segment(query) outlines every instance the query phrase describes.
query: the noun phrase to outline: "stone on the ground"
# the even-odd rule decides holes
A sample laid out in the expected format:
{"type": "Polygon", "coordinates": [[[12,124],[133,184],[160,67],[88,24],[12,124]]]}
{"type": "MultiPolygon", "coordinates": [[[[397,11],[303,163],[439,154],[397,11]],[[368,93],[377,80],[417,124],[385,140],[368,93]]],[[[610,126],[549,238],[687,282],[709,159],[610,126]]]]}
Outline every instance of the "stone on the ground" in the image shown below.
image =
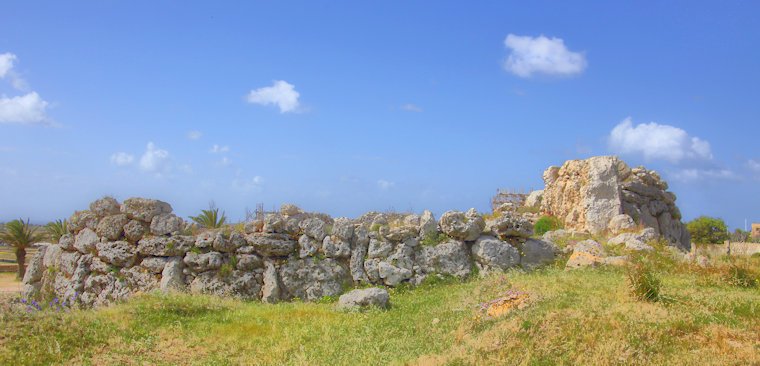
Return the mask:
{"type": "Polygon", "coordinates": [[[378,288],[366,288],[353,290],[340,296],[337,306],[339,310],[358,310],[372,306],[384,309],[389,306],[390,295],[386,289],[378,288]]]}

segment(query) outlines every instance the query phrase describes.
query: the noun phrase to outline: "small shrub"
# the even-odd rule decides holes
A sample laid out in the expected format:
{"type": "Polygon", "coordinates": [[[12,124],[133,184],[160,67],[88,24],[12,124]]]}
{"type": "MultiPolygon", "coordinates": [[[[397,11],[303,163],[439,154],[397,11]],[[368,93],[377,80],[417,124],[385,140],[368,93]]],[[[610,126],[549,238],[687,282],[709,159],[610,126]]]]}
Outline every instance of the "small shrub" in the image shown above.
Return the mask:
{"type": "Polygon", "coordinates": [[[627,272],[627,276],[630,294],[637,300],[654,302],[659,300],[660,298],[661,281],[651,266],[639,260],[631,264],[627,272]]]}
{"type": "Polygon", "coordinates": [[[448,240],[449,238],[445,233],[441,232],[436,232],[438,233],[430,234],[419,243],[425,246],[435,246],[448,240]]]}
{"type": "Polygon", "coordinates": [[[370,231],[375,232],[379,232],[379,230],[382,225],[375,223],[376,224],[372,224],[370,228],[370,231]]]}
{"type": "Polygon", "coordinates": [[[757,286],[758,282],[758,276],[754,273],[747,267],[742,265],[738,265],[735,263],[731,263],[728,267],[723,277],[725,282],[731,285],[739,287],[752,288],[757,286]]]}
{"type": "Polygon", "coordinates": [[[45,226],[45,230],[48,235],[51,242],[58,243],[61,237],[68,232],[68,222],[65,220],[58,220],[49,223],[45,226]]]}
{"type": "Polygon", "coordinates": [[[542,235],[549,231],[557,230],[563,228],[562,222],[557,218],[553,216],[543,216],[539,218],[534,226],[534,233],[537,235],[542,235]]]}
{"type": "Polygon", "coordinates": [[[227,278],[232,275],[233,269],[234,269],[231,263],[226,263],[221,266],[218,273],[221,278],[227,278]]]}

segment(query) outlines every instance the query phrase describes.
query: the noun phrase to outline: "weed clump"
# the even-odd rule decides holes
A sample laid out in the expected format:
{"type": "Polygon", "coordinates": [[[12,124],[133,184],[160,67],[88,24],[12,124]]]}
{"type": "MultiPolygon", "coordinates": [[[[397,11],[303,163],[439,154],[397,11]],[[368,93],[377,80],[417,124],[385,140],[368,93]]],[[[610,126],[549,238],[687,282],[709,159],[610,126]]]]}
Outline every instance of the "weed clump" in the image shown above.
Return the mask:
{"type": "Polygon", "coordinates": [[[626,274],[629,286],[629,292],[636,300],[654,302],[661,300],[661,281],[651,264],[641,259],[637,259],[632,262],[626,274]]]}
{"type": "Polygon", "coordinates": [[[563,228],[563,223],[557,218],[553,216],[547,216],[543,216],[539,218],[534,226],[534,233],[537,235],[542,235],[549,231],[559,230],[563,228]]]}

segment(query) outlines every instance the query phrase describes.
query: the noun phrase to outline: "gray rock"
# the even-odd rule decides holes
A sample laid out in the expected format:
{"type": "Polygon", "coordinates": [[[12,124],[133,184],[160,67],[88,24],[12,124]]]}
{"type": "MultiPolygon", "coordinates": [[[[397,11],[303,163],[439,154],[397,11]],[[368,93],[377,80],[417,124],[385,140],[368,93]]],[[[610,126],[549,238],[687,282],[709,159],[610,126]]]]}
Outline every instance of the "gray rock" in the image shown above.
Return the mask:
{"type": "Polygon", "coordinates": [[[353,224],[350,219],[343,217],[334,220],[332,227],[331,237],[332,236],[342,241],[349,242],[353,239],[354,235],[354,228],[353,224]]]}
{"type": "Polygon", "coordinates": [[[121,270],[121,274],[123,275],[128,288],[129,288],[136,292],[149,292],[158,289],[160,286],[160,281],[159,277],[147,271],[144,268],[137,266],[129,268],[125,268],[121,270]]]}
{"type": "Polygon", "coordinates": [[[83,254],[91,253],[95,250],[95,246],[100,240],[96,233],[90,228],[85,228],[79,232],[76,236],[74,244],[74,248],[78,251],[83,254]]]}
{"type": "Polygon", "coordinates": [[[278,275],[276,268],[272,262],[265,262],[265,269],[263,275],[262,300],[263,302],[272,303],[277,303],[280,299],[280,287],[278,275]]]}
{"type": "Polygon", "coordinates": [[[625,244],[626,249],[633,251],[654,251],[654,248],[637,239],[632,239],[634,240],[626,241],[625,244]]]}
{"type": "Polygon", "coordinates": [[[368,280],[372,283],[380,283],[381,279],[379,273],[379,267],[380,259],[368,259],[364,261],[364,271],[367,276],[368,280]]]}
{"type": "Polygon", "coordinates": [[[352,310],[357,310],[372,306],[373,306],[383,309],[388,308],[390,296],[387,290],[379,288],[367,288],[365,289],[356,289],[340,296],[337,306],[338,309],[351,311],[352,310]]]}
{"type": "Polygon", "coordinates": [[[171,213],[172,209],[171,205],[165,202],[153,199],[137,198],[130,198],[125,200],[121,206],[121,212],[126,214],[131,219],[136,219],[147,223],[151,223],[153,218],[157,215],[171,213]]]}
{"type": "Polygon", "coordinates": [[[136,257],[135,248],[129,243],[125,241],[114,241],[112,242],[100,242],[96,244],[98,255],[99,258],[104,261],[120,267],[129,267],[134,264],[136,257]]]}
{"type": "Polygon", "coordinates": [[[472,241],[477,239],[480,235],[485,227],[485,223],[481,217],[472,209],[465,213],[456,211],[448,211],[443,214],[439,221],[439,226],[442,232],[454,239],[466,241],[472,241]]]}
{"type": "Polygon", "coordinates": [[[262,286],[262,279],[260,275],[254,273],[233,271],[231,275],[223,278],[214,272],[208,272],[200,273],[194,278],[190,284],[190,292],[197,293],[209,294],[219,296],[227,296],[245,299],[259,299],[262,286]]]}
{"type": "Polygon", "coordinates": [[[32,284],[40,281],[41,280],[45,269],[44,265],[44,261],[45,253],[48,247],[52,245],[48,243],[38,243],[38,249],[37,253],[33,256],[31,260],[27,262],[27,267],[22,282],[24,284],[32,284]]]}
{"type": "Polygon", "coordinates": [[[558,249],[553,243],[547,241],[532,239],[528,239],[521,247],[521,266],[524,268],[531,269],[540,266],[552,263],[555,259],[558,249]]]}
{"type": "Polygon", "coordinates": [[[455,240],[450,240],[446,242],[433,247],[428,246],[422,247],[417,257],[419,261],[422,271],[426,273],[436,273],[446,275],[451,275],[462,278],[470,274],[472,265],[469,251],[465,243],[455,240]]]}
{"type": "Polygon", "coordinates": [[[98,219],[96,215],[90,211],[87,210],[83,211],[77,211],[72,214],[69,219],[68,224],[68,228],[70,232],[75,234],[84,229],[87,228],[94,230],[96,229],[98,223],[98,219]]]}
{"type": "Polygon", "coordinates": [[[188,252],[184,258],[184,263],[194,272],[204,272],[212,270],[218,270],[222,265],[224,261],[224,258],[222,254],[218,252],[212,252],[197,254],[198,253],[188,252]]]}
{"type": "Polygon", "coordinates": [[[218,233],[213,242],[212,248],[217,251],[230,253],[234,252],[239,248],[248,244],[244,236],[238,232],[232,232],[229,237],[230,238],[225,238],[222,233],[218,233]]]}
{"type": "Polygon", "coordinates": [[[184,262],[180,257],[174,257],[167,261],[161,273],[161,278],[159,286],[162,292],[177,291],[183,291],[186,287],[183,274],[184,262]]]}
{"type": "Polygon", "coordinates": [[[142,259],[140,266],[141,266],[151,273],[157,274],[162,273],[164,269],[170,258],[166,257],[147,257],[142,259]]]}
{"type": "Polygon", "coordinates": [[[282,284],[281,293],[281,298],[286,299],[297,298],[310,301],[318,300],[325,296],[337,296],[342,292],[344,285],[349,284],[351,280],[348,270],[341,265],[338,261],[329,258],[321,261],[315,261],[311,259],[303,259],[291,260],[281,265],[279,269],[279,276],[282,284]]]}
{"type": "Polygon", "coordinates": [[[384,261],[380,261],[378,267],[379,277],[384,280],[384,283],[389,286],[396,286],[404,280],[408,279],[412,277],[412,271],[408,269],[396,267],[384,261]]]}
{"type": "Polygon", "coordinates": [[[113,267],[109,264],[97,257],[93,257],[93,258],[90,265],[90,269],[92,272],[96,272],[101,274],[105,274],[110,272],[113,267]]]}
{"type": "Polygon", "coordinates": [[[506,242],[501,241],[491,236],[481,236],[476,240],[471,249],[473,258],[480,266],[481,269],[486,271],[493,270],[504,270],[519,265],[520,261],[520,255],[518,249],[506,242]]]}
{"type": "Polygon", "coordinates": [[[124,233],[127,240],[133,243],[136,243],[143,238],[144,234],[147,232],[148,228],[146,224],[138,220],[131,220],[126,224],[124,226],[124,233]]]}
{"type": "Polygon", "coordinates": [[[520,216],[511,214],[507,212],[503,212],[499,217],[489,221],[489,225],[493,234],[501,238],[529,238],[533,233],[533,224],[528,220],[520,216]]]}
{"type": "Polygon", "coordinates": [[[624,214],[620,214],[611,218],[608,224],[607,228],[611,233],[616,234],[626,230],[629,230],[634,228],[636,224],[631,216],[624,214]]]}
{"type": "Polygon", "coordinates": [[[322,244],[322,250],[326,257],[333,258],[346,258],[351,256],[351,250],[350,243],[335,236],[326,236],[322,244]]]}
{"type": "Polygon", "coordinates": [[[109,216],[119,214],[120,210],[120,205],[117,200],[111,197],[104,197],[89,204],[89,210],[99,218],[103,218],[109,216]]]}
{"type": "Polygon", "coordinates": [[[316,217],[312,217],[301,221],[299,225],[303,232],[305,234],[321,243],[324,239],[327,234],[326,229],[327,225],[324,221],[316,217]]]}
{"type": "MultiPolygon", "coordinates": [[[[195,241],[195,247],[202,249],[210,248],[213,246],[214,242],[221,233],[215,230],[208,230],[202,232],[196,236],[195,241]]],[[[224,239],[222,236],[222,240],[224,239]]]]}
{"type": "Polygon", "coordinates": [[[401,226],[397,227],[389,228],[388,233],[383,236],[390,241],[398,243],[417,236],[419,233],[419,229],[415,226],[401,226]]]}
{"type": "Polygon", "coordinates": [[[543,190],[535,190],[537,191],[532,191],[526,198],[524,204],[525,207],[532,207],[530,208],[540,207],[542,198],[543,198],[543,190]]]}
{"type": "Polygon", "coordinates": [[[157,235],[166,235],[178,232],[184,227],[184,221],[179,217],[173,214],[169,213],[163,213],[157,215],[152,218],[150,225],[150,230],[152,234],[157,235]]]}
{"type": "Polygon", "coordinates": [[[419,234],[418,234],[421,239],[425,239],[431,235],[437,234],[438,229],[438,225],[431,211],[425,210],[422,214],[420,218],[420,225],[419,234]]]}
{"type": "Polygon", "coordinates": [[[148,256],[182,256],[192,248],[195,240],[195,238],[191,236],[175,236],[171,237],[153,237],[141,239],[138,243],[138,252],[143,255],[148,256]]]}
{"type": "Polygon", "coordinates": [[[285,233],[285,228],[286,220],[282,215],[278,214],[267,214],[264,219],[264,223],[263,230],[264,233],[285,233]]]}
{"type": "Polygon", "coordinates": [[[384,240],[374,239],[370,239],[368,250],[368,258],[385,258],[390,254],[393,249],[393,244],[389,242],[384,240]]]}
{"type": "Polygon", "coordinates": [[[349,263],[349,267],[352,279],[357,283],[360,282],[368,282],[369,280],[364,270],[364,258],[366,257],[368,245],[366,242],[357,242],[351,254],[349,263]]]}
{"type": "Polygon", "coordinates": [[[129,221],[126,215],[122,214],[107,216],[101,219],[97,226],[96,231],[97,235],[108,240],[119,240],[122,236],[124,232],[124,227],[129,221]]]}
{"type": "Polygon", "coordinates": [[[320,242],[313,238],[305,234],[304,234],[299,237],[298,243],[299,247],[299,257],[304,258],[310,256],[314,256],[322,246],[322,242],[320,242]]]}
{"type": "Polygon", "coordinates": [[[256,251],[266,257],[285,257],[294,252],[297,245],[295,241],[291,240],[287,235],[273,234],[250,234],[245,237],[249,245],[255,248],[256,251]]]}
{"type": "Polygon", "coordinates": [[[59,239],[58,244],[59,245],[61,249],[70,251],[75,249],[74,245],[75,239],[74,235],[70,233],[66,233],[68,234],[65,234],[59,239]]]}
{"type": "Polygon", "coordinates": [[[55,268],[59,267],[60,258],[63,252],[61,244],[57,245],[53,244],[46,247],[45,253],[43,259],[43,268],[55,268]]]}
{"type": "Polygon", "coordinates": [[[280,214],[284,216],[294,216],[300,214],[304,213],[303,212],[300,208],[295,205],[291,204],[282,204],[280,208],[280,214]]]}
{"type": "Polygon", "coordinates": [[[264,268],[264,263],[262,259],[258,255],[252,254],[237,254],[237,269],[243,271],[251,271],[264,268]]]}

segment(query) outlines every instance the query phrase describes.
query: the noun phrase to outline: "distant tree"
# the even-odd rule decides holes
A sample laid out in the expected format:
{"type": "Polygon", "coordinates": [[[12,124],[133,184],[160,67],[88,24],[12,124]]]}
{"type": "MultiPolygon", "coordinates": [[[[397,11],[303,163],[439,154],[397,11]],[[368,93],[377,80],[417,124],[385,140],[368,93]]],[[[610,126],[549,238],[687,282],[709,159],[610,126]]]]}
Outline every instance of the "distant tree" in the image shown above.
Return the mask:
{"type": "Polygon", "coordinates": [[[0,240],[14,248],[14,253],[16,257],[18,268],[17,276],[19,280],[23,279],[25,272],[25,266],[26,250],[36,243],[42,240],[44,236],[31,227],[28,218],[26,222],[20,219],[5,223],[2,233],[0,231],[0,240]]]}
{"type": "Polygon", "coordinates": [[[202,210],[201,214],[197,216],[190,216],[191,220],[201,227],[209,229],[218,228],[222,227],[226,221],[226,216],[224,212],[219,215],[219,209],[211,207],[207,210],[202,210]]]}
{"type": "Polygon", "coordinates": [[[691,236],[691,240],[696,243],[714,244],[718,244],[722,243],[729,238],[727,226],[722,219],[705,216],[701,216],[687,223],[687,229],[691,236]]]}
{"type": "Polygon", "coordinates": [[[45,230],[48,235],[50,240],[55,243],[59,242],[60,238],[68,232],[68,222],[65,220],[58,220],[49,223],[45,226],[45,230]]]}
{"type": "Polygon", "coordinates": [[[749,238],[749,232],[737,228],[730,236],[730,240],[733,242],[747,242],[749,238]]]}

